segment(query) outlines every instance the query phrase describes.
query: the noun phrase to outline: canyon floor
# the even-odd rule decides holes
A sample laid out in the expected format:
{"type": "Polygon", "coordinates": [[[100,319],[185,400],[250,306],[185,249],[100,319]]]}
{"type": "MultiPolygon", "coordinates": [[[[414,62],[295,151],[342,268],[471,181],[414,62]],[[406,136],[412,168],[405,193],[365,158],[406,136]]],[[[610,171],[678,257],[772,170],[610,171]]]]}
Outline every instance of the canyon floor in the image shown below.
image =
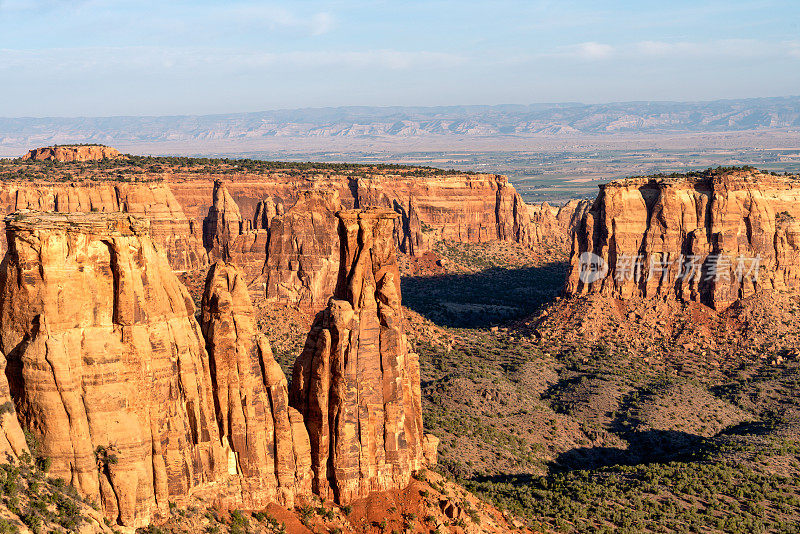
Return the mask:
{"type": "MultiPolygon", "coordinates": [[[[603,302],[590,298],[578,299],[578,305],[559,296],[567,268],[567,255],[556,249],[535,253],[524,247],[506,243],[474,244],[440,242],[433,253],[404,265],[403,293],[412,344],[421,357],[425,427],[441,439],[438,471],[493,505],[526,519],[535,530],[575,532],[797,532],[800,510],[800,401],[795,394],[800,383],[800,298],[776,294],[765,300],[755,297],[719,316],[699,306],[637,302],[603,302]]],[[[285,369],[301,349],[310,316],[296,309],[263,306],[260,322],[285,369]]]]}
{"type": "MultiPolygon", "coordinates": [[[[441,439],[439,472],[488,502],[526,519],[534,530],[576,532],[797,532],[800,510],[800,403],[796,395],[800,364],[799,299],[788,295],[771,297],[767,303],[755,298],[721,316],[695,307],[664,310],[665,303],[579,301],[578,307],[558,296],[567,270],[567,257],[559,250],[534,254],[524,247],[497,243],[476,245],[443,242],[427,257],[406,265],[403,292],[412,344],[421,357],[425,426],[441,439]]],[[[261,322],[283,366],[288,367],[304,342],[304,324],[311,319],[297,310],[262,306],[261,322]]]]}

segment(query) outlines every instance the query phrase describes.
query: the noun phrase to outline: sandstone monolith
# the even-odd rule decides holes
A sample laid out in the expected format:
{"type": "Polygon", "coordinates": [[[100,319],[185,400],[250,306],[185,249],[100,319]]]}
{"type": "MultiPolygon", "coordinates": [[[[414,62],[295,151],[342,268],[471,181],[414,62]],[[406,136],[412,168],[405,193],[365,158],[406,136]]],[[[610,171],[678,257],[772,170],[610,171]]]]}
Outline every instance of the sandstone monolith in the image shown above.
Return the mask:
{"type": "Polygon", "coordinates": [[[187,496],[194,487],[217,478],[225,469],[217,424],[205,346],[191,298],[151,239],[148,220],[121,213],[60,214],[25,211],[12,214],[5,219],[9,248],[0,270],[0,348],[8,357],[6,373],[20,422],[41,442],[41,453],[52,459],[51,476],[62,478],[100,506],[108,519],[126,526],[145,525],[156,511],[166,512],[170,501],[187,496]]]}
{"type": "Polygon", "coordinates": [[[424,466],[424,457],[419,368],[418,356],[409,350],[405,334],[394,233],[396,213],[379,209],[342,211],[338,213],[341,259],[336,290],[326,309],[318,315],[293,371],[292,403],[304,416],[310,439],[315,492],[324,497],[332,497],[343,504],[376,491],[405,487],[413,471],[424,466]]]}
{"type": "Polygon", "coordinates": [[[218,261],[209,270],[202,302],[202,328],[207,345],[219,433],[229,460],[229,474],[242,476],[239,483],[246,487],[245,504],[252,508],[265,506],[268,502],[277,502],[291,508],[297,494],[310,494],[310,457],[308,435],[303,425],[294,426],[288,400],[288,383],[282,370],[274,358],[269,343],[256,327],[253,308],[243,276],[235,266],[218,261]]]}

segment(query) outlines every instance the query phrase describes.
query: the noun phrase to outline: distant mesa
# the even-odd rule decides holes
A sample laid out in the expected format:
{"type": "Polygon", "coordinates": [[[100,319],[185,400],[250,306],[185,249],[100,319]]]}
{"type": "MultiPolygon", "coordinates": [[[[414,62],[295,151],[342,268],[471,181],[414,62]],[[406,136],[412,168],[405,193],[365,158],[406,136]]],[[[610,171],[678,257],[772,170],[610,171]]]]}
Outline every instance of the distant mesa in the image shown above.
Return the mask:
{"type": "Polygon", "coordinates": [[[95,161],[107,159],[118,159],[123,156],[119,151],[113,148],[97,144],[77,144],[73,145],[57,145],[32,149],[21,159],[26,160],[47,161],[76,162],[95,161]]]}

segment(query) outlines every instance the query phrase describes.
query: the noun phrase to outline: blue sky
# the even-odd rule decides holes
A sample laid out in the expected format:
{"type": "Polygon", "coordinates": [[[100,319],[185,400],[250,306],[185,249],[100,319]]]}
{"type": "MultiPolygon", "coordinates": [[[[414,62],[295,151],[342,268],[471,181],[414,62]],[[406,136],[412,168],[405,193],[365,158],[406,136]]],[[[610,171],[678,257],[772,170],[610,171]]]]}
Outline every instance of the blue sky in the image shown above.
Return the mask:
{"type": "Polygon", "coordinates": [[[700,100],[800,94],[800,0],[542,1],[324,1],[264,2],[242,1],[0,0],[0,116],[160,115],[221,113],[285,108],[351,105],[427,105],[650,100],[700,100]]]}

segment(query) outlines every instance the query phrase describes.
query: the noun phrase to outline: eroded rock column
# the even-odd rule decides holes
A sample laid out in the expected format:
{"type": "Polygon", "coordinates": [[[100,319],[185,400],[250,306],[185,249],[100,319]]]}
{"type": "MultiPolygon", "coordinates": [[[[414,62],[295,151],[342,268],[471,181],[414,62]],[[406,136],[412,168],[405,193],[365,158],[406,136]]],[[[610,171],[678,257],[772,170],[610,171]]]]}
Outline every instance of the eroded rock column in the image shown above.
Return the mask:
{"type": "Polygon", "coordinates": [[[397,213],[379,209],[342,211],[338,213],[341,260],[335,295],[313,325],[302,354],[294,366],[291,402],[304,415],[310,438],[315,492],[324,497],[333,497],[343,504],[376,491],[405,487],[414,470],[421,468],[424,462],[418,355],[409,352],[404,332],[399,275],[393,234],[397,213]]]}
{"type": "Polygon", "coordinates": [[[214,391],[217,422],[228,460],[229,474],[243,477],[235,483],[246,487],[244,494],[245,503],[251,507],[261,507],[270,502],[277,502],[292,508],[296,494],[310,494],[310,457],[308,436],[299,413],[289,406],[287,379],[273,356],[269,343],[256,328],[253,308],[245,281],[238,268],[218,261],[209,271],[202,302],[202,328],[206,339],[214,391]]]}

